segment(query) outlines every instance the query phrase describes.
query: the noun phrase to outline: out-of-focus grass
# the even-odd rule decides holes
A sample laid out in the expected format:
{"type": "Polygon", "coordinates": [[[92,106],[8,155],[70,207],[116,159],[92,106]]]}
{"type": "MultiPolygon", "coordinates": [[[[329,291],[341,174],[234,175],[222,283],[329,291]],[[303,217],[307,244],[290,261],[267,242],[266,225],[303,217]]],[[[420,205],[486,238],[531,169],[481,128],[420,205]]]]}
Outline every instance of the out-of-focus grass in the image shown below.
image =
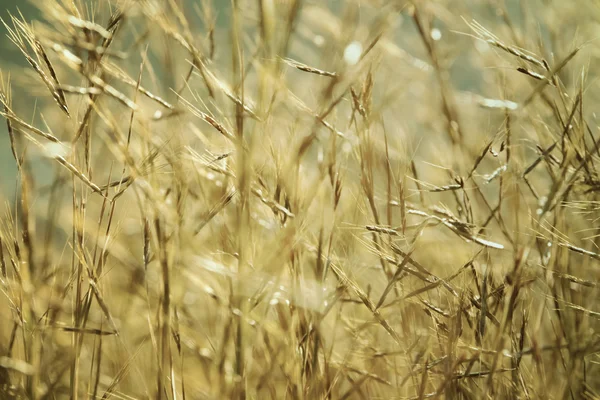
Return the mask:
{"type": "Polygon", "coordinates": [[[315,2],[295,0],[234,1],[218,13],[210,0],[190,4],[173,0],[72,2],[51,0],[39,4],[45,20],[31,24],[15,14],[5,20],[7,33],[29,67],[21,69],[3,67],[0,99],[9,142],[7,157],[16,168],[17,202],[6,202],[0,213],[0,391],[5,398],[329,398],[333,399],[516,398],[599,398],[598,284],[600,276],[598,240],[600,143],[595,115],[599,8],[594,2],[382,1],[315,2]]]}
{"type": "MultiPolygon", "coordinates": [[[[16,167],[13,159],[11,161],[10,144],[5,125],[0,126],[0,192],[4,193],[5,197],[13,198],[15,183],[16,167]]],[[[2,49],[2,65],[3,69],[9,68],[13,70],[17,71],[19,67],[26,68],[27,63],[20,54],[18,50],[11,43],[7,36],[7,32],[4,26],[0,26],[0,49],[2,49]]],[[[28,3],[22,4],[17,1],[5,1],[0,8],[0,17],[5,20],[10,18],[11,13],[14,14],[20,12],[28,18],[33,18],[37,16],[37,9],[28,3]]],[[[31,100],[30,96],[26,97],[31,100]]]]}

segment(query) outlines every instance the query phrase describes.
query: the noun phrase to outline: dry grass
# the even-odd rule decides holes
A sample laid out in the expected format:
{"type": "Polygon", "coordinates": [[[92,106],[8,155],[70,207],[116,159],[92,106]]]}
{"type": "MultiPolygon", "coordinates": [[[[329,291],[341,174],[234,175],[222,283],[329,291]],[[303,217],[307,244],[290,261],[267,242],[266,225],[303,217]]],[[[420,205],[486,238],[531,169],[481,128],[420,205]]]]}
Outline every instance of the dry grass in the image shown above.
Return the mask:
{"type": "Polygon", "coordinates": [[[0,398],[251,399],[600,398],[600,234],[600,136],[595,108],[600,104],[597,78],[599,6],[591,0],[514,2],[509,11],[503,1],[345,1],[274,0],[217,2],[210,0],[77,1],[47,0],[39,3],[46,20],[32,25],[17,15],[4,22],[10,37],[32,69],[3,71],[0,101],[18,174],[15,197],[3,197],[0,224],[0,398]]]}

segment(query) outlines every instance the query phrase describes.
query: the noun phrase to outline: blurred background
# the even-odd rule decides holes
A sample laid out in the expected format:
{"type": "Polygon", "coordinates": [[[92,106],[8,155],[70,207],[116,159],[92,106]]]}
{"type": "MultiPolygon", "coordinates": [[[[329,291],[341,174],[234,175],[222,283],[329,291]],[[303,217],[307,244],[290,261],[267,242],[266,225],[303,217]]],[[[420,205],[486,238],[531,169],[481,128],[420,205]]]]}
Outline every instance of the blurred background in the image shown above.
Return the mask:
{"type": "MultiPolygon", "coordinates": [[[[5,120],[0,120],[0,199],[11,199],[14,194],[15,189],[17,169],[12,155],[5,120]]],[[[9,75],[14,77],[24,70],[28,72],[31,68],[21,53],[7,36],[7,30],[4,24],[0,24],[0,71],[5,82],[9,75]]],[[[11,27],[10,16],[18,16],[20,13],[29,24],[37,20],[43,20],[43,15],[35,4],[35,0],[0,0],[0,18],[11,27]]],[[[26,91],[20,91],[18,96],[13,96],[13,103],[17,110],[32,110],[31,105],[39,101],[52,100],[47,97],[37,98],[26,91]]],[[[217,14],[217,25],[226,27],[227,19],[227,8],[229,1],[215,0],[214,5],[217,14]]],[[[51,170],[43,167],[36,171],[37,182],[51,180],[51,170]]],[[[36,118],[40,122],[39,117],[32,114],[30,118],[36,118]]],[[[13,88],[16,87],[14,79],[11,79],[13,88]]],[[[190,5],[194,1],[186,0],[190,5]]],[[[100,2],[109,0],[100,0],[100,2]]],[[[41,81],[37,82],[42,85],[41,81]]]]}
{"type": "MultiPolygon", "coordinates": [[[[445,54],[451,62],[449,69],[453,88],[464,93],[471,93],[483,94],[481,88],[485,86],[480,65],[473,63],[473,48],[480,43],[456,31],[457,26],[449,26],[448,21],[455,20],[476,18],[482,21],[501,21],[501,16],[495,14],[493,5],[494,1],[459,2],[455,0],[448,3],[456,3],[457,7],[440,13],[443,18],[434,19],[432,32],[444,47],[450,49],[449,54],[445,54]],[[451,12],[456,14],[443,17],[444,12],[451,12]]],[[[7,31],[3,23],[0,27],[0,69],[5,82],[10,73],[13,90],[18,86],[18,79],[13,79],[19,75],[23,78],[33,71],[24,57],[6,35],[7,31]]],[[[14,193],[16,181],[16,167],[10,148],[5,122],[3,119],[0,123],[0,195],[0,199],[11,199],[14,193]]],[[[399,58],[415,56],[414,61],[427,60],[427,55],[418,36],[413,21],[399,21],[395,30],[395,44],[403,53],[399,58]]],[[[48,94],[36,93],[37,97],[26,90],[19,90],[18,95],[12,99],[16,110],[21,110],[23,118],[30,113],[29,122],[43,123],[39,114],[42,103],[53,102],[48,94]],[[32,105],[39,105],[36,112],[32,112],[32,105]]],[[[17,15],[21,13],[27,22],[43,19],[43,16],[33,1],[11,0],[0,0],[0,15],[4,21],[10,25],[10,15],[17,15]]],[[[227,41],[228,35],[229,1],[214,0],[213,5],[217,13],[217,30],[221,30],[220,37],[227,41]]],[[[523,22],[524,6],[517,0],[506,0],[504,3],[512,21],[519,25],[523,22]]],[[[51,181],[54,164],[41,165],[35,162],[35,156],[33,165],[40,167],[35,176],[38,184],[51,181]]],[[[330,10],[335,14],[342,15],[344,8],[350,3],[346,0],[322,0],[319,4],[327,3],[330,10]]],[[[199,6],[192,1],[186,0],[189,11],[188,18],[193,21],[199,6]]],[[[538,25],[535,34],[542,42],[545,38],[544,25],[538,25]]],[[[398,103],[397,107],[403,107],[410,118],[414,115],[410,110],[415,104],[398,103]]],[[[412,85],[420,90],[428,88],[429,82],[423,80],[412,85]]],[[[221,60],[226,69],[231,62],[229,54],[225,54],[221,60]]],[[[460,32],[469,32],[466,23],[459,27],[460,32]]],[[[43,89],[42,81],[34,81],[30,87],[36,84],[43,89]]],[[[414,95],[420,98],[422,93],[418,92],[414,95]]],[[[399,76],[403,75],[402,71],[396,71],[399,76]]],[[[358,23],[363,22],[360,14],[358,23]]],[[[497,93],[487,94],[496,97],[497,93]]],[[[315,3],[307,0],[306,4],[315,3]]]]}
{"type": "MultiPolygon", "coordinates": [[[[0,193],[4,198],[11,197],[14,190],[16,179],[16,166],[11,152],[4,117],[0,124],[0,193]]],[[[7,36],[7,31],[3,23],[0,27],[0,69],[5,80],[9,71],[13,74],[21,68],[28,68],[28,64],[25,59],[7,36]]],[[[39,12],[36,7],[29,2],[25,2],[20,0],[2,0],[0,3],[0,15],[7,24],[10,19],[10,14],[14,15],[21,11],[26,20],[39,18],[39,12]]]]}

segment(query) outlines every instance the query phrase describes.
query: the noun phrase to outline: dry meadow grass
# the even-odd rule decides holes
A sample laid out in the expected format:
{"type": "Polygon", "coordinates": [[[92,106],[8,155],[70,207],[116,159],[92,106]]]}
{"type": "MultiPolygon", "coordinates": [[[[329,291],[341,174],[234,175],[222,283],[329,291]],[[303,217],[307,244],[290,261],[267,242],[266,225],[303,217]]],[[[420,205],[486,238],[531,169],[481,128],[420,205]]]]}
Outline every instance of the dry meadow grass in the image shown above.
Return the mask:
{"type": "Polygon", "coordinates": [[[600,234],[600,135],[596,108],[600,103],[598,80],[600,8],[595,1],[404,0],[247,0],[186,2],[178,0],[40,0],[43,21],[30,22],[17,13],[4,21],[10,39],[29,64],[28,70],[2,65],[1,109],[18,173],[11,182],[16,194],[0,197],[0,398],[45,399],[403,399],[600,398],[600,234]]]}

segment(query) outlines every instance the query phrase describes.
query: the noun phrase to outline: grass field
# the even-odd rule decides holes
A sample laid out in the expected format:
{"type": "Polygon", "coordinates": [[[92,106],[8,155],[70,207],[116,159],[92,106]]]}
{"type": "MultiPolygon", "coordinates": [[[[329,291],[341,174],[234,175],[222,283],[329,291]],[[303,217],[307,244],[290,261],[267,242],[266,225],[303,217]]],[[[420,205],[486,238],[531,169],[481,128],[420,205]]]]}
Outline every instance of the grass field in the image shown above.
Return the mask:
{"type": "Polygon", "coordinates": [[[33,22],[14,11],[3,20],[13,51],[18,51],[26,68],[1,62],[0,112],[5,122],[0,201],[0,399],[542,399],[600,399],[600,201],[599,62],[600,7],[595,1],[403,0],[195,0],[46,0],[37,4],[44,19],[33,22]]]}

